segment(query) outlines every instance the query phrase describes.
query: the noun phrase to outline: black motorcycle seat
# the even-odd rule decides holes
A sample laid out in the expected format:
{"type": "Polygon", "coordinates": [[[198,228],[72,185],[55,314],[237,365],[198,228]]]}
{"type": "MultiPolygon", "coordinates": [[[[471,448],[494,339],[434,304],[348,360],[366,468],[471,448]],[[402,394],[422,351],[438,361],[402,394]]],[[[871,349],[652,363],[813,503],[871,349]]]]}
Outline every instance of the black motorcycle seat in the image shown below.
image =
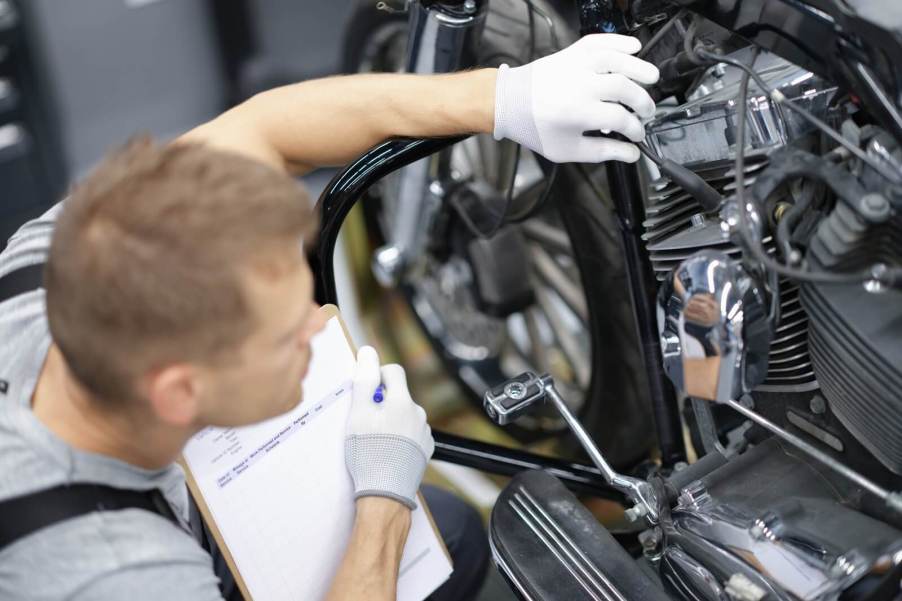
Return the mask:
{"type": "Polygon", "coordinates": [[[669,598],[660,586],[646,575],[636,562],[573,494],[555,477],[545,471],[528,471],[518,474],[502,492],[493,509],[490,522],[490,540],[494,562],[522,598],[532,600],[597,600],[626,601],[636,599],[647,601],[665,601],[669,598]]]}

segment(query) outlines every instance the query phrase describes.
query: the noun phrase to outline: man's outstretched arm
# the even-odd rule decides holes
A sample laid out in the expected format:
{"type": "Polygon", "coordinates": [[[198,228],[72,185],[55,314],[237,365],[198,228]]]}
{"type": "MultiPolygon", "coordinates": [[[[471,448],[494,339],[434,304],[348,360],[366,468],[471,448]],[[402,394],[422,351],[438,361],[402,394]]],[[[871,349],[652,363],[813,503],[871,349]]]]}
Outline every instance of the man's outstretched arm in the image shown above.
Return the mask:
{"type": "Polygon", "coordinates": [[[426,76],[398,74],[366,74],[325,78],[276,88],[259,94],[183,136],[186,141],[200,141],[222,149],[241,153],[296,173],[316,167],[345,164],[374,145],[393,136],[441,136],[492,131],[494,106],[495,68],[444,75],[426,76]]]}
{"type": "Polygon", "coordinates": [[[472,133],[493,133],[497,139],[508,138],[558,162],[596,162],[604,160],[638,160],[639,152],[632,143],[581,135],[587,130],[615,131],[636,142],[645,135],[640,119],[654,113],[654,102],[639,84],[653,84],[659,75],[655,67],[631,55],[641,49],[638,39],[611,34],[599,34],[585,37],[564,50],[517,68],[483,69],[441,75],[371,74],[333,77],[280,87],[260,94],[186,134],[182,140],[200,142],[255,158],[277,167],[300,173],[313,167],[344,164],[376,144],[393,136],[432,137],[472,133]]]}

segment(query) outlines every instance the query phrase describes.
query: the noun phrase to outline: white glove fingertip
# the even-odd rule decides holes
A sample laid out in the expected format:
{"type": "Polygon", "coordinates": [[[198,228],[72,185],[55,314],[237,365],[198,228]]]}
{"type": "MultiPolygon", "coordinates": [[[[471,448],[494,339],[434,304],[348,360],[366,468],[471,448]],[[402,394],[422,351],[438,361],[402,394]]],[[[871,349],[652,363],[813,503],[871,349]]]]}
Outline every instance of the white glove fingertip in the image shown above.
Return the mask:
{"type": "Polygon", "coordinates": [[[642,44],[636,37],[613,34],[598,33],[585,36],[578,42],[590,51],[611,50],[628,54],[634,54],[641,50],[642,44]]]}
{"type": "Polygon", "coordinates": [[[405,370],[400,364],[389,364],[381,367],[381,372],[382,382],[385,387],[388,394],[396,395],[400,392],[407,392],[408,390],[405,370]]]}
{"type": "Polygon", "coordinates": [[[371,346],[364,346],[359,349],[357,355],[357,363],[354,378],[354,387],[358,386],[373,389],[379,384],[380,377],[379,362],[379,356],[375,349],[371,346]]]}
{"type": "Polygon", "coordinates": [[[634,163],[638,161],[640,157],[640,150],[634,145],[630,144],[620,143],[622,146],[618,144],[618,146],[610,149],[608,158],[605,160],[615,160],[627,163],[634,163]]]}
{"type": "Polygon", "coordinates": [[[619,73],[626,76],[639,84],[648,85],[656,83],[659,78],[659,71],[655,66],[648,62],[626,53],[604,52],[598,54],[594,66],[597,73],[619,73]]]}
{"type": "Polygon", "coordinates": [[[581,153],[590,157],[584,162],[603,162],[611,160],[615,160],[630,163],[637,161],[640,155],[638,148],[633,144],[614,139],[594,138],[585,138],[580,145],[580,149],[581,153]]]}

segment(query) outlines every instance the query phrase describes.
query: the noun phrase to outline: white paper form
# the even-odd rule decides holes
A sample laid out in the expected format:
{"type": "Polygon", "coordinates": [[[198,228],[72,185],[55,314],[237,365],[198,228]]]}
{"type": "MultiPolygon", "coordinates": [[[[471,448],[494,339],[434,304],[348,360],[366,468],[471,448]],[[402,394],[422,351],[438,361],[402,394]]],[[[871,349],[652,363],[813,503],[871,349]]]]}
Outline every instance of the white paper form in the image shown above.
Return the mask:
{"type": "MultiPolygon", "coordinates": [[[[342,558],[351,532],[354,516],[353,485],[345,466],[344,439],[355,360],[337,316],[331,318],[323,332],[312,340],[312,363],[303,384],[304,401],[291,412],[256,425],[229,429],[209,428],[198,433],[185,448],[184,457],[254,601],[293,601],[324,598],[342,558]]],[[[398,601],[421,601],[449,576],[452,568],[421,505],[413,512],[411,528],[401,561],[398,588],[398,601]]]]}

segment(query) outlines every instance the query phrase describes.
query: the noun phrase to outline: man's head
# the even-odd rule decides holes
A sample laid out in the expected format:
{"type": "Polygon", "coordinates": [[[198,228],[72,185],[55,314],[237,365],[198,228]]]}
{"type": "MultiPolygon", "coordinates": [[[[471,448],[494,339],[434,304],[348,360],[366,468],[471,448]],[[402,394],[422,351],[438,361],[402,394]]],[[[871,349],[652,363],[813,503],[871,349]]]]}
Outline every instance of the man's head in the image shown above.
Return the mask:
{"type": "Polygon", "coordinates": [[[143,137],[106,159],[72,194],[58,218],[45,275],[49,328],[72,376],[98,403],[139,413],[147,411],[164,422],[184,427],[244,425],[284,412],[300,401],[300,382],[310,357],[309,341],[319,326],[313,322],[312,279],[301,248],[302,239],[313,235],[316,225],[307,195],[293,179],[253,160],[195,145],[160,146],[143,137]]]}

